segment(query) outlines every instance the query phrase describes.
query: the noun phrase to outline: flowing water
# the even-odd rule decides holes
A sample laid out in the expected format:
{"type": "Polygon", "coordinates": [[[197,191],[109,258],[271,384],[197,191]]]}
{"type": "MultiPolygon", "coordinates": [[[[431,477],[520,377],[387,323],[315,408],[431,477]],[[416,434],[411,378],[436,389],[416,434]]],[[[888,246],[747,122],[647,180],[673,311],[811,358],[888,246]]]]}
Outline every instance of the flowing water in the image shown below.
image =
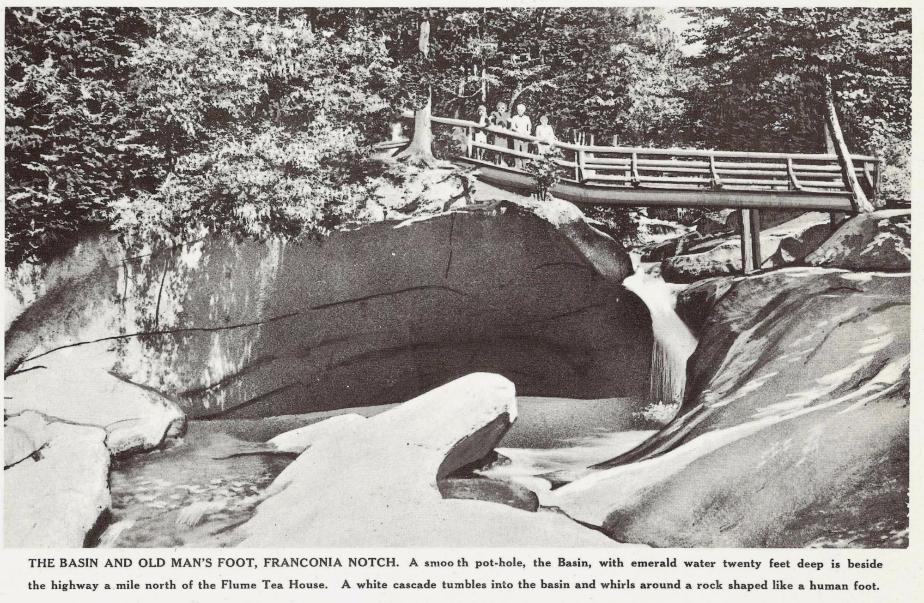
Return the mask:
{"type": "Polygon", "coordinates": [[[250,518],[265,489],[294,457],[275,454],[233,454],[249,448],[252,444],[222,431],[222,424],[193,420],[185,437],[163,450],[135,455],[113,463],[110,473],[110,488],[112,497],[111,522],[99,538],[98,547],[176,547],[181,546],[214,547],[231,545],[233,528],[250,518]]]}
{"type": "Polygon", "coordinates": [[[653,339],[649,396],[653,403],[678,404],[683,400],[686,378],[686,365],[697,344],[696,338],[675,311],[676,293],[650,266],[641,265],[634,274],[623,281],[623,285],[643,300],[650,312],[652,323],[653,339]]]}

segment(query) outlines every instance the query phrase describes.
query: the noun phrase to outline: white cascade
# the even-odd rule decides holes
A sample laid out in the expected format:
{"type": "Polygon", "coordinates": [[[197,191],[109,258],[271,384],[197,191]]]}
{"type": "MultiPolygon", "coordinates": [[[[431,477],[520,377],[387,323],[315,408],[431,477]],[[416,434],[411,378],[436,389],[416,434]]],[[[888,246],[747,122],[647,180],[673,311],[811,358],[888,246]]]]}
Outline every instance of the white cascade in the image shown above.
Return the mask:
{"type": "Polygon", "coordinates": [[[647,272],[644,266],[640,266],[634,274],[624,279],[623,285],[638,296],[647,306],[651,315],[653,336],[650,383],[650,398],[653,403],[661,402],[669,404],[682,402],[685,388],[687,361],[697,346],[697,340],[689,329],[675,311],[676,295],[669,285],[663,281],[659,274],[647,272]]]}

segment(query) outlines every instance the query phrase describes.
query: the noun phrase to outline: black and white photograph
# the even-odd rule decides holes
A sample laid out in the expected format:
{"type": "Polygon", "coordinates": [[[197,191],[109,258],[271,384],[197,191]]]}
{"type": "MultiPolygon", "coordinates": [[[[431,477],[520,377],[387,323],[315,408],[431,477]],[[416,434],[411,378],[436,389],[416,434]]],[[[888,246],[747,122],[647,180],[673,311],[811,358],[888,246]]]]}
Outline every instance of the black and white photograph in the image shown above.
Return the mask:
{"type": "Polygon", "coordinates": [[[308,7],[5,6],[4,13],[5,270],[3,544],[8,549],[421,548],[743,549],[906,549],[909,545],[911,347],[912,9],[880,6],[528,6],[308,7]]]}

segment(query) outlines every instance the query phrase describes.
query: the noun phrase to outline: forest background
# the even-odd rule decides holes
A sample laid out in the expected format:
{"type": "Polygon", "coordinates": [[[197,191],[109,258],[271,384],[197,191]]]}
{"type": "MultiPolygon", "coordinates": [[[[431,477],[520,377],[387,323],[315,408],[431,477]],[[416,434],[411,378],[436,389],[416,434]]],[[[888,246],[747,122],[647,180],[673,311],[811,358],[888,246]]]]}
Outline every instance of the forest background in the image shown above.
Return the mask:
{"type": "Polygon", "coordinates": [[[911,123],[911,10],[894,8],[677,8],[670,17],[684,22],[682,36],[667,24],[668,12],[657,8],[241,8],[7,8],[5,37],[6,267],[42,262],[62,252],[88,231],[113,230],[127,243],[177,242],[210,231],[249,237],[323,235],[336,228],[370,219],[365,200],[383,181],[402,182],[401,164],[375,160],[372,145],[389,137],[390,126],[406,111],[429,106],[433,114],[473,119],[479,104],[518,103],[550,115],[560,138],[576,129],[607,143],[616,135],[620,144],[730,150],[824,152],[826,105],[833,101],[850,150],[877,154],[884,162],[881,200],[908,200],[911,123]],[[420,52],[421,24],[429,26],[427,54],[420,52]]]}

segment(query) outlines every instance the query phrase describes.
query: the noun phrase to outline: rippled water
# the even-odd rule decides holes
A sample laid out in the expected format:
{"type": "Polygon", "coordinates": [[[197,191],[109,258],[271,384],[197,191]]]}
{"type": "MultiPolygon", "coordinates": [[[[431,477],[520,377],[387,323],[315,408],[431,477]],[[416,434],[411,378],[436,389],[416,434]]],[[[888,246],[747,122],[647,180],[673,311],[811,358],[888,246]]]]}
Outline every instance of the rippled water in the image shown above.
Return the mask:
{"type": "Polygon", "coordinates": [[[232,528],[250,518],[265,489],[294,457],[275,454],[249,454],[226,457],[249,447],[250,443],[220,431],[224,426],[207,422],[192,422],[186,436],[167,449],[133,456],[113,464],[110,475],[110,487],[112,495],[112,522],[100,536],[99,547],[174,547],[183,546],[216,547],[232,545],[232,528]]]}
{"type": "MultiPolygon", "coordinates": [[[[357,411],[370,415],[389,409],[389,405],[289,417],[272,417],[261,420],[213,421],[191,421],[186,436],[164,450],[135,455],[113,463],[110,474],[112,500],[111,521],[97,540],[100,547],[213,547],[234,546],[234,528],[250,518],[268,485],[295,457],[288,455],[261,453],[262,443],[281,432],[342,412],[357,411]]],[[[564,476],[580,475],[588,464],[602,461],[631,447],[649,432],[633,431],[633,410],[639,407],[639,400],[628,399],[577,400],[558,398],[519,398],[519,419],[499,444],[499,450],[513,460],[491,475],[547,489],[550,484],[540,478],[534,485],[530,478],[553,470],[564,476]]]]}

